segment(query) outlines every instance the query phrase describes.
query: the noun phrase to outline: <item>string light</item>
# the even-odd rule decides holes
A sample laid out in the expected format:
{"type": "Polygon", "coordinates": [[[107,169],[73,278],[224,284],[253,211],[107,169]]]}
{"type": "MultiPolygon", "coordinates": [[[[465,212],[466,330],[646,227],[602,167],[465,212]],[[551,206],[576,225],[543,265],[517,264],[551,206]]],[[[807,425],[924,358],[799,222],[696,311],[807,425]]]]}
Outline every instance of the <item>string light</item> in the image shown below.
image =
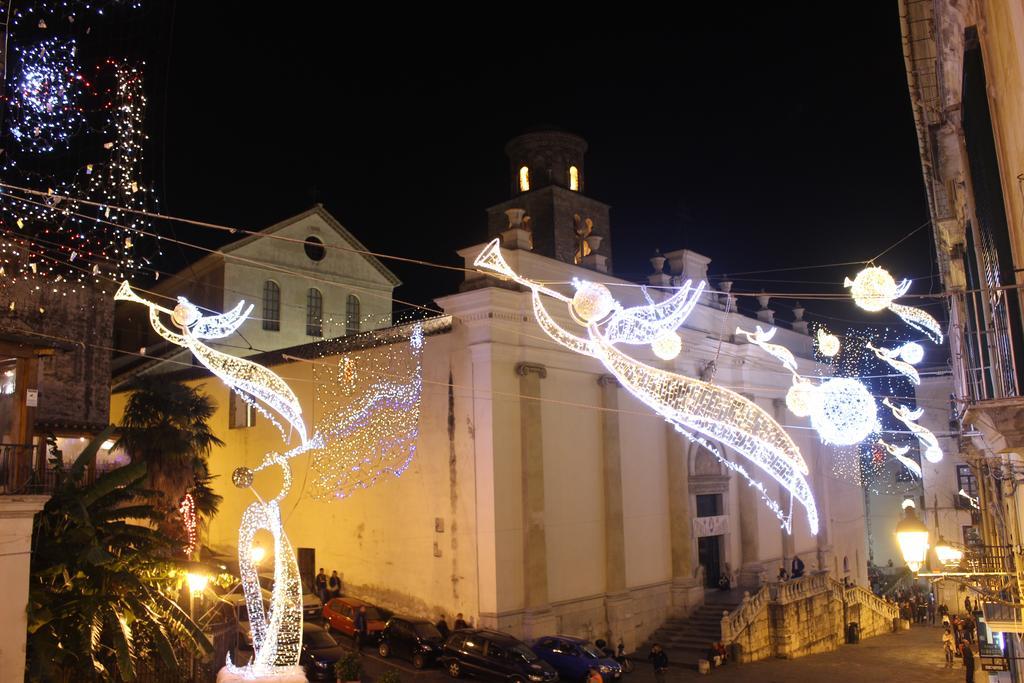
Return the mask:
{"type": "Polygon", "coordinates": [[[918,371],[909,363],[899,359],[898,356],[902,356],[903,348],[891,349],[883,347],[876,348],[868,342],[865,347],[875,353],[877,357],[887,363],[898,372],[905,376],[915,385],[920,385],[921,381],[918,371]]]}
{"type": "MultiPolygon", "coordinates": [[[[625,388],[682,432],[698,439],[693,433],[721,442],[747,458],[785,487],[805,508],[811,533],[818,532],[818,511],[805,476],[809,470],[798,448],[782,427],[756,404],[737,393],[708,383],[646,365],[618,351],[615,341],[626,340],[630,343],[650,343],[666,330],[675,330],[686,318],[678,312],[692,310],[703,291],[704,282],[691,291],[688,285],[682,298],[678,293],[661,303],[629,308],[604,303],[611,317],[606,320],[588,314],[587,339],[573,335],[556,323],[543,304],[540,294],[546,294],[568,305],[575,318],[585,319],[574,307],[576,297],[571,298],[516,274],[502,257],[499,240],[494,239],[473,262],[478,268],[497,273],[531,289],[534,313],[541,328],[563,347],[599,359],[625,388]]],[[[578,291],[591,291],[584,282],[574,283],[578,291]]]]}
{"type": "Polygon", "coordinates": [[[814,403],[811,415],[812,424],[823,442],[841,445],[850,445],[860,442],[879,428],[875,402],[869,391],[860,381],[850,378],[835,378],[825,381],[818,389],[818,400],[814,403]]]}
{"type": "Polygon", "coordinates": [[[835,335],[828,332],[823,328],[819,328],[816,336],[817,340],[818,352],[823,356],[829,358],[836,356],[839,352],[841,347],[839,338],[835,335]]]}
{"type": "Polygon", "coordinates": [[[873,266],[861,270],[852,282],[848,277],[844,282],[844,286],[851,289],[851,295],[857,305],[867,311],[876,312],[887,308],[900,317],[910,326],[928,335],[936,344],[944,342],[940,324],[930,315],[923,310],[894,303],[894,300],[906,294],[911,284],[909,280],[905,279],[897,285],[890,273],[882,268],[873,266]]]}
{"type": "Polygon", "coordinates": [[[812,383],[802,379],[795,378],[793,383],[787,391],[785,399],[788,408],[792,413],[798,417],[807,417],[811,415],[820,399],[817,386],[812,383]]]}
{"type": "Polygon", "coordinates": [[[186,556],[190,557],[196,549],[197,541],[197,518],[194,498],[191,493],[186,493],[181,502],[178,509],[186,534],[187,542],[183,549],[186,556]]]}
{"type": "Polygon", "coordinates": [[[904,405],[894,405],[887,397],[882,401],[885,406],[889,407],[895,417],[906,425],[919,440],[924,450],[923,455],[930,463],[937,463],[942,460],[943,454],[937,438],[930,430],[917,424],[917,420],[924,414],[923,408],[912,409],[904,405]]]}
{"type": "Polygon", "coordinates": [[[659,358],[663,360],[671,360],[677,357],[680,353],[682,349],[682,341],[678,333],[674,331],[666,331],[651,343],[651,347],[654,354],[659,358]]]}
{"type": "Polygon", "coordinates": [[[86,123],[81,107],[82,79],[77,60],[77,45],[74,40],[53,37],[27,47],[14,46],[14,51],[20,67],[9,100],[10,133],[23,149],[38,154],[66,148],[69,140],[86,123]]]}

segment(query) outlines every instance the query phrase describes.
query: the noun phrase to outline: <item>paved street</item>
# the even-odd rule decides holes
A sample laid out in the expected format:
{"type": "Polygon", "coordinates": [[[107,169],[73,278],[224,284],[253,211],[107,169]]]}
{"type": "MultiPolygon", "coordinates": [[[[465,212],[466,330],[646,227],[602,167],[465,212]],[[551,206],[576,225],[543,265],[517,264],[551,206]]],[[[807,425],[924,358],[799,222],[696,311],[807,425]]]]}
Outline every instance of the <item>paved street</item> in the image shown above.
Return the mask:
{"type": "MultiPolygon", "coordinates": [[[[795,660],[774,659],[745,665],[728,665],[704,677],[692,670],[672,668],[667,678],[669,682],[698,680],[744,683],[800,683],[804,682],[859,683],[896,678],[902,683],[952,683],[964,680],[964,673],[958,659],[952,670],[945,669],[941,646],[941,630],[937,627],[918,626],[907,631],[875,637],[854,645],[844,645],[834,652],[813,655],[795,660]]],[[[366,675],[365,681],[370,682],[394,664],[404,679],[423,683],[448,680],[444,673],[436,669],[415,672],[408,664],[391,659],[382,660],[367,647],[364,651],[366,675]]],[[[622,683],[654,683],[653,673],[645,661],[639,661],[634,672],[625,676],[622,683]]]]}

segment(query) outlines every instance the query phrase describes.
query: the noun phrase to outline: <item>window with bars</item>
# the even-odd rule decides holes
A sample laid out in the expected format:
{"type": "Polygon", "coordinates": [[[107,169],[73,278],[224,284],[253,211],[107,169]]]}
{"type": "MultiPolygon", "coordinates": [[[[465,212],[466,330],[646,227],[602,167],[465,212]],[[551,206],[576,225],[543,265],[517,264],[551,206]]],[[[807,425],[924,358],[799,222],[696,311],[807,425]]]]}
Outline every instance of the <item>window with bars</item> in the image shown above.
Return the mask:
{"type": "Polygon", "coordinates": [[[323,301],[321,292],[318,289],[310,288],[307,294],[307,305],[306,332],[307,336],[318,337],[322,337],[323,301]]]}
{"type": "Polygon", "coordinates": [[[274,282],[269,280],[265,282],[263,292],[263,302],[262,329],[270,331],[280,331],[280,307],[281,303],[280,290],[279,286],[274,282]]]}
{"type": "Polygon", "coordinates": [[[357,334],[360,330],[360,303],[358,298],[353,295],[348,295],[346,302],[346,335],[357,334]]]}

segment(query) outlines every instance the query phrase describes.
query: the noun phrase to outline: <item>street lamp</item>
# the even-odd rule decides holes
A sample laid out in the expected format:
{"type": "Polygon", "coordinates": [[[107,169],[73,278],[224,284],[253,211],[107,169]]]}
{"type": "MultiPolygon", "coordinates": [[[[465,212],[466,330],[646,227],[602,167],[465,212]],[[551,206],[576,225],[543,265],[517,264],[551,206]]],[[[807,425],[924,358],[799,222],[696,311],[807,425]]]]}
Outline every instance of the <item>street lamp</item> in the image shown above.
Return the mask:
{"type": "Polygon", "coordinates": [[[945,567],[955,567],[959,566],[963,558],[964,554],[963,550],[954,546],[941,536],[935,547],[935,553],[940,563],[945,567]]]}
{"type": "MultiPolygon", "coordinates": [[[[207,574],[188,572],[186,574],[186,582],[189,588],[189,617],[190,621],[194,621],[194,605],[196,595],[204,592],[211,577],[207,574]]],[[[195,668],[195,655],[190,650],[189,663],[189,680],[194,680],[195,668]]]]}
{"type": "Polygon", "coordinates": [[[916,573],[925,563],[929,546],[929,534],[927,529],[917,516],[912,501],[905,501],[906,517],[896,525],[895,532],[904,560],[911,571],[916,573]]]}
{"type": "Polygon", "coordinates": [[[265,557],[266,553],[265,549],[259,543],[255,543],[251,548],[250,556],[253,563],[258,566],[262,561],[265,557]]]}

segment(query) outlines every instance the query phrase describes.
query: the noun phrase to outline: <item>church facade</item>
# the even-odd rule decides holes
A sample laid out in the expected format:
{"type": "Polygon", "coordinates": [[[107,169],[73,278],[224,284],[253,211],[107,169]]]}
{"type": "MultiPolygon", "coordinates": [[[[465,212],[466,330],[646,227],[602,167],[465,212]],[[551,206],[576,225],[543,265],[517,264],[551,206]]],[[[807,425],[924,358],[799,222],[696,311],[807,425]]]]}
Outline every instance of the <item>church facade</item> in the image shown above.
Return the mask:
{"type": "MultiPolygon", "coordinates": [[[[303,566],[339,570],[345,591],[398,611],[433,618],[462,612],[470,622],[528,638],[559,633],[624,642],[628,650],[643,642],[669,615],[693,611],[725,573],[733,583],[754,590],[799,555],[809,571],[827,570],[836,578],[867,586],[864,498],[860,485],[832,476],[831,453],[803,423],[787,412],[784,398],[792,377],[776,360],[731,332],[773,321],[766,307],[759,321],[738,313],[727,293],[706,293],[680,331],[684,350],[674,361],[662,361],[641,349],[639,360],[741,392],[788,428],[805,459],[820,519],[819,533],[812,535],[804,509],[794,505],[790,535],[754,489],[704,447],[690,442],[627,391],[597,361],[559,348],[535,322],[530,293],[480,273],[470,273],[460,290],[437,300],[445,315],[424,322],[423,385],[415,456],[400,476],[384,475],[373,486],[343,498],[310,496],[322,476],[315,451],[293,460],[293,492],[281,504],[285,527],[303,566]]],[[[643,301],[639,286],[610,274],[612,261],[609,207],[583,194],[585,142],[565,132],[539,131],[518,138],[508,145],[513,196],[488,211],[489,235],[501,238],[506,259],[516,272],[570,292],[573,278],[602,281],[625,306],[643,301]]],[[[324,368],[352,367],[356,392],[395,372],[387,360],[408,347],[411,324],[249,357],[268,366],[289,382],[311,420],[325,411],[324,368]]],[[[265,419],[244,425],[230,419],[227,389],[197,368],[170,376],[203,386],[219,406],[211,425],[227,445],[214,451],[210,464],[224,502],[205,539],[214,549],[234,553],[239,519],[253,494],[230,485],[234,468],[259,464],[266,450],[282,448],[277,432],[265,419]]],[[[683,249],[654,258],[650,284],[665,286],[706,278],[709,258],[683,249]]],[[[774,339],[794,352],[802,373],[815,370],[806,325],[796,321],[774,339]]],[[[276,491],[275,473],[260,473],[255,488],[276,491]]],[[[765,475],[770,495],[788,504],[790,495],[765,475]]],[[[484,243],[459,251],[469,268],[484,243]]],[[[116,420],[127,397],[114,394],[111,413],[116,420]]],[[[552,310],[566,326],[572,325],[567,311],[552,310]]],[[[721,449],[730,461],[742,457],[721,449]]]]}

